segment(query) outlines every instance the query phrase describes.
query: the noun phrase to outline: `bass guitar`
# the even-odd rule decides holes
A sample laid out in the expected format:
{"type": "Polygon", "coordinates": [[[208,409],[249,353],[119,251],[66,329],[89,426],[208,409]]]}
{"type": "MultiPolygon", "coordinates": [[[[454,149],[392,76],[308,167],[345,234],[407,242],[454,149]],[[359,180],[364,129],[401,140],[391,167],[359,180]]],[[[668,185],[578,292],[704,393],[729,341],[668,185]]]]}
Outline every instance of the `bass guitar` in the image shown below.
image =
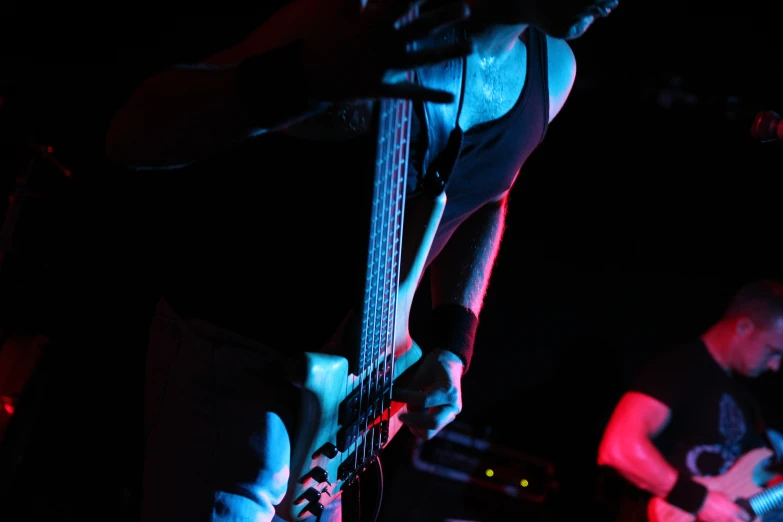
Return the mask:
{"type": "MultiPolygon", "coordinates": [[[[343,336],[340,345],[350,345],[348,357],[328,352],[307,352],[289,366],[289,379],[301,392],[298,423],[293,435],[289,487],[283,502],[277,506],[277,515],[292,522],[298,522],[321,514],[327,504],[335,499],[369,467],[402,426],[398,416],[406,409],[403,403],[394,402],[394,381],[421,358],[421,350],[409,335],[409,316],[414,294],[424,271],[428,254],[446,203],[445,191],[406,202],[406,188],[412,103],[408,100],[384,99],[374,103],[372,123],[377,145],[371,191],[371,206],[368,217],[368,244],[363,296],[351,323],[357,327],[344,329],[356,335],[343,336]]],[[[402,23],[410,23],[418,14],[413,7],[402,23]]],[[[412,73],[408,73],[406,81],[413,81],[412,73]]],[[[376,7],[372,1],[364,9],[376,7]]]]}
{"type": "MultiPolygon", "coordinates": [[[[770,487],[763,487],[777,476],[765,468],[774,452],[767,448],[759,448],[751,451],[742,456],[728,471],[721,475],[713,477],[694,477],[694,480],[704,485],[711,491],[718,491],[737,501],[751,516],[751,522],[758,522],[762,520],[764,515],[776,509],[783,507],[783,483],[778,483],[770,487]]],[[[655,497],[648,503],[648,517],[651,522],[694,522],[696,517],[669,504],[659,497],[655,497]]]]}

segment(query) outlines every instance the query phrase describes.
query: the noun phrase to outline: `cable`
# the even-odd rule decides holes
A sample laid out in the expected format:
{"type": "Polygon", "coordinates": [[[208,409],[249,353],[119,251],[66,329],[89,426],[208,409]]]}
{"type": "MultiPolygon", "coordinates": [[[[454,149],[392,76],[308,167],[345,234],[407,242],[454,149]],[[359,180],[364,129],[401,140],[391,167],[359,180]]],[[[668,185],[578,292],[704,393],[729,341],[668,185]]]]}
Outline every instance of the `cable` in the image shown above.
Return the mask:
{"type": "MultiPolygon", "coordinates": [[[[375,456],[374,460],[377,466],[376,469],[378,481],[378,487],[376,501],[376,507],[372,522],[377,522],[380,514],[383,496],[383,491],[384,487],[383,480],[383,472],[379,456],[375,456]]],[[[360,522],[362,518],[361,495],[361,483],[360,476],[356,476],[356,481],[355,485],[357,496],[356,500],[357,522],[360,522]]],[[[315,522],[320,522],[317,518],[315,522]]]]}
{"type": "Polygon", "coordinates": [[[383,481],[383,472],[380,457],[376,455],[375,459],[377,467],[376,466],[378,481],[378,489],[376,510],[373,518],[371,522],[377,522],[378,518],[380,514],[383,496],[383,490],[384,486],[383,481]]]}

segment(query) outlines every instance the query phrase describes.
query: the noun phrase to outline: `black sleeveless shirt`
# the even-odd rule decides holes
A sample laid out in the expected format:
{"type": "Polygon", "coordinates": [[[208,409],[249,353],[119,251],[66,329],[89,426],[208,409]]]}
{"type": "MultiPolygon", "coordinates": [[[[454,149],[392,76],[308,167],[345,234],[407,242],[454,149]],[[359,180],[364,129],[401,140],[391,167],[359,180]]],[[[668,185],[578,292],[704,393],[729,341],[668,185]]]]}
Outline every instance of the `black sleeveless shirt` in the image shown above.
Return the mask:
{"type": "MultiPolygon", "coordinates": [[[[170,182],[161,199],[164,215],[159,232],[163,258],[163,297],[182,315],[198,318],[283,350],[315,350],[326,341],[351,307],[349,288],[363,271],[365,240],[361,234],[365,205],[358,205],[354,169],[371,163],[374,146],[366,136],[343,142],[313,142],[272,134],[255,139],[232,153],[203,165],[166,174],[170,182]]],[[[544,34],[531,28],[528,38],[527,80],[518,101],[505,116],[463,132],[457,127],[452,136],[452,146],[441,153],[450,157],[446,189],[448,203],[433,245],[430,261],[438,254],[459,225],[477,209],[511,188],[522,164],[543,139],[549,118],[546,45],[544,34]]],[[[412,118],[408,197],[421,197],[421,163],[426,144],[418,135],[422,129],[421,110],[412,118]]]]}
{"type": "MultiPolygon", "coordinates": [[[[445,150],[441,155],[453,157],[446,159],[438,158],[432,165],[452,165],[451,172],[442,172],[446,177],[447,205],[430,252],[430,262],[442,249],[458,226],[474,212],[511,188],[522,165],[544,138],[549,119],[549,100],[546,37],[544,33],[532,28],[526,32],[527,60],[525,85],[517,101],[510,111],[498,119],[477,125],[465,132],[457,126],[450,139],[450,144],[459,145],[455,150],[445,150]]],[[[409,193],[418,194],[422,179],[420,159],[423,155],[422,140],[413,139],[408,183],[409,193]]],[[[412,123],[412,136],[416,136],[421,127],[421,110],[412,123]]]]}

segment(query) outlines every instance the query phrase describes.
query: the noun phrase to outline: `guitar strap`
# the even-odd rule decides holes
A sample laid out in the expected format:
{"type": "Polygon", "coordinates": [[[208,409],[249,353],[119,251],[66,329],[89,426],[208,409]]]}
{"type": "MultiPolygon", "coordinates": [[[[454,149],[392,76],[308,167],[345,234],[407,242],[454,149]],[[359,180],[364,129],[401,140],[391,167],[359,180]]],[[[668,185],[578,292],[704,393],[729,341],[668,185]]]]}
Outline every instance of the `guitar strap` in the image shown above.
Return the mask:
{"type": "MultiPolygon", "coordinates": [[[[415,71],[417,83],[428,88],[448,91],[455,94],[454,102],[448,104],[424,103],[424,117],[422,123],[422,132],[428,141],[421,168],[423,186],[433,195],[439,194],[444,188],[455,163],[461,147],[462,135],[457,126],[461,108],[465,84],[464,72],[465,58],[459,58],[428,67],[419,68],[415,71]]],[[[432,40],[417,42],[416,47],[418,51],[436,45],[457,43],[465,38],[464,29],[452,29],[432,40]]]]}

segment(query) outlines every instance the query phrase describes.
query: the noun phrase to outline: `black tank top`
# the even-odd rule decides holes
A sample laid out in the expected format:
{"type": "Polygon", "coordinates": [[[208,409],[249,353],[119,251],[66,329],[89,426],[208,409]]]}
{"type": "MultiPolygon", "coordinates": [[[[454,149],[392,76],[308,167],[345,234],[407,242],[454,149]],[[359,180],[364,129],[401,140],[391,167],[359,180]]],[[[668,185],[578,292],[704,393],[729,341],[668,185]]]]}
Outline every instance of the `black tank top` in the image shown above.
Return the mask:
{"type": "MultiPolygon", "coordinates": [[[[364,260],[360,221],[367,218],[357,213],[357,193],[350,164],[367,165],[375,146],[365,137],[337,143],[307,142],[272,133],[247,144],[227,156],[200,166],[167,175],[171,183],[161,199],[165,218],[161,226],[161,247],[164,253],[163,296],[182,315],[198,318],[283,350],[288,348],[314,350],[327,341],[350,307],[348,287],[357,284],[364,260]]],[[[440,251],[459,224],[476,210],[511,187],[522,164],[543,138],[548,122],[548,98],[545,35],[529,30],[526,84],[515,106],[500,119],[477,126],[464,133],[457,128],[452,136],[454,146],[442,153],[457,158],[447,176],[448,203],[432,249],[431,259],[440,251]]],[[[422,176],[415,166],[423,148],[416,137],[422,121],[412,118],[412,146],[408,188],[409,197],[419,197],[422,176]]]]}
{"type": "MultiPolygon", "coordinates": [[[[526,81],[519,98],[510,111],[498,119],[477,125],[465,132],[458,126],[453,132],[449,142],[456,150],[445,150],[442,155],[457,157],[444,160],[438,158],[432,165],[452,164],[451,173],[442,172],[447,178],[446,190],[447,204],[430,253],[430,262],[442,249],[458,226],[474,212],[485,204],[493,200],[511,188],[521,167],[544,138],[549,119],[549,101],[546,35],[532,27],[526,32],[527,54],[526,81]]],[[[412,140],[412,163],[409,169],[409,193],[416,194],[421,183],[420,164],[423,153],[420,140],[412,140]]],[[[419,117],[412,121],[412,136],[420,129],[421,111],[419,117]]]]}

